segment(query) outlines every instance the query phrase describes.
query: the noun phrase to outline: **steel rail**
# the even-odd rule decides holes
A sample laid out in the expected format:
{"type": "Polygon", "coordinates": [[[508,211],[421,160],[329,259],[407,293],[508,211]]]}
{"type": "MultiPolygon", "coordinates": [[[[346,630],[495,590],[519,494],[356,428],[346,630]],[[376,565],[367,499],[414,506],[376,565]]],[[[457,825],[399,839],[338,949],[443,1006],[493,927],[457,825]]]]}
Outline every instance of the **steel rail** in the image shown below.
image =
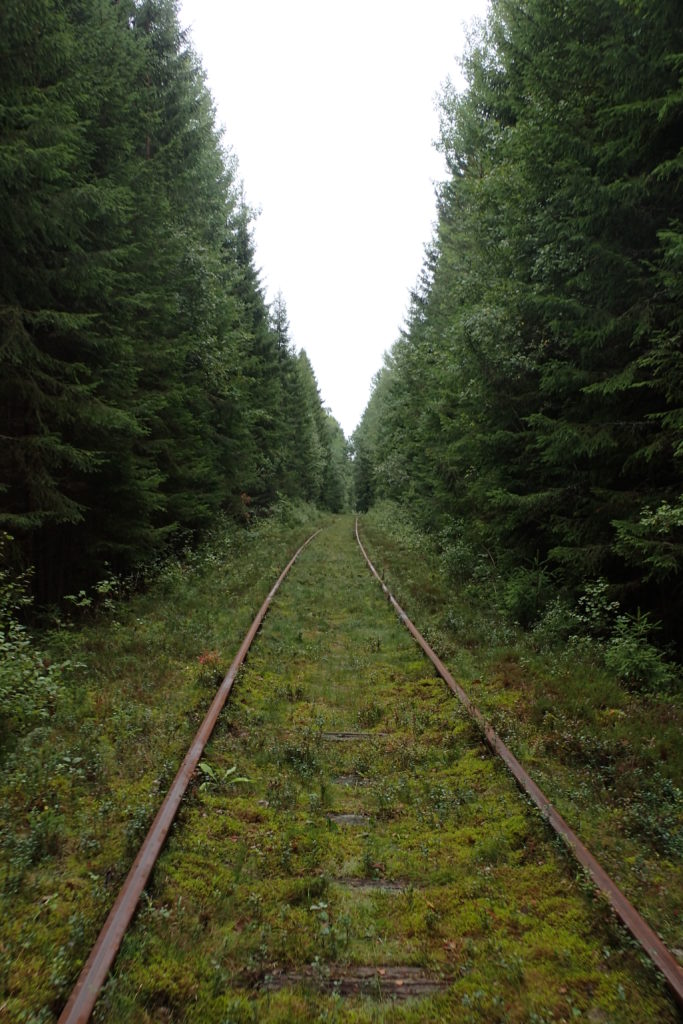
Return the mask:
{"type": "Polygon", "coordinates": [[[482,730],[489,748],[501,758],[517,782],[589,875],[598,890],[604,894],[617,916],[663,975],[679,1005],[683,1007],[683,971],[670,951],[581,841],[487,721],[430,646],[395,599],[375,568],[360,539],[356,517],[355,530],[357,542],[369,567],[398,616],[435,667],[438,673],[461,702],[471,717],[482,730]]]}
{"type": "Polygon", "coordinates": [[[89,1019],[100,991],[119,950],[121,943],[165,840],[187,787],[229,694],[237,674],[275,594],[299,555],[318,534],[320,529],[308,538],[295,553],[268,594],[251,625],[220,687],[142,844],[126,879],[93,947],[57,1024],[85,1024],[89,1019]]]}

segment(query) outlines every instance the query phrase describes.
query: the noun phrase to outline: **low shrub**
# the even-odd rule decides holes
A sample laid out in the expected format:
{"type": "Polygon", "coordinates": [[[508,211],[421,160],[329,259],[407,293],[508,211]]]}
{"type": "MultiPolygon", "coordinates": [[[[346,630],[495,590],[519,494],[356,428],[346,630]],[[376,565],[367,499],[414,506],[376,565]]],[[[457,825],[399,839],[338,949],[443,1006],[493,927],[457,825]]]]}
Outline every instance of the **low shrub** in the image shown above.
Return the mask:
{"type": "Polygon", "coordinates": [[[655,628],[648,616],[640,614],[636,616],[624,615],[618,616],[610,638],[606,645],[604,657],[607,667],[614,672],[629,688],[647,691],[660,691],[670,688],[676,678],[672,667],[666,662],[662,653],[650,642],[649,638],[655,628]]]}
{"type": "Polygon", "coordinates": [[[20,620],[20,614],[32,603],[28,593],[29,575],[25,574],[13,578],[6,569],[0,567],[0,753],[12,747],[16,740],[49,716],[60,686],[69,670],[74,667],[71,661],[54,662],[38,647],[30,632],[20,620]]]}

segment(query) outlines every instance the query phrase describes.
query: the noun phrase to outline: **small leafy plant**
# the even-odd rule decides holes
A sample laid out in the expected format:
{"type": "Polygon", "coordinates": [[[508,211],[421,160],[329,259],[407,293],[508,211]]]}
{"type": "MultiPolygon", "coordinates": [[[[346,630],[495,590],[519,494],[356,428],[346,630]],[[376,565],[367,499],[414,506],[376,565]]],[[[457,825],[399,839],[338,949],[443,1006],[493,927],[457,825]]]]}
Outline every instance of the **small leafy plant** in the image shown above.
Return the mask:
{"type": "Polygon", "coordinates": [[[252,780],[245,776],[236,776],[237,766],[235,765],[228,769],[224,770],[217,769],[207,761],[199,761],[198,770],[202,773],[202,781],[199,786],[199,791],[215,790],[235,784],[244,783],[250,783],[252,780]]]}

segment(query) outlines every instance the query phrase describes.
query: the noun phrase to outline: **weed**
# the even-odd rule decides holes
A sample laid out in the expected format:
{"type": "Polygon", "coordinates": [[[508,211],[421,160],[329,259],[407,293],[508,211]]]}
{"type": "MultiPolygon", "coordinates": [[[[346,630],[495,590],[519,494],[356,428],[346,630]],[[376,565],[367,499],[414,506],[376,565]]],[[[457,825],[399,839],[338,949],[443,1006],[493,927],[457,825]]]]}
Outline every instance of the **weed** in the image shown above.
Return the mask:
{"type": "Polygon", "coordinates": [[[283,764],[289,766],[302,777],[306,778],[312,776],[317,769],[319,761],[318,753],[312,744],[302,737],[302,741],[285,744],[278,756],[278,764],[283,764]]]}
{"type": "Polygon", "coordinates": [[[380,861],[377,847],[374,843],[368,842],[364,847],[362,859],[362,871],[364,876],[371,879],[376,879],[380,878],[384,875],[386,868],[385,864],[380,861]]]}
{"type": "Polygon", "coordinates": [[[531,630],[534,645],[541,651],[552,651],[565,643],[572,634],[576,634],[581,624],[579,616],[563,598],[558,596],[550,602],[541,616],[531,630]]]}
{"type": "Polygon", "coordinates": [[[680,859],[683,855],[683,792],[672,784],[670,780],[657,771],[645,774],[641,769],[634,771],[631,794],[623,797],[622,802],[624,809],[624,827],[629,834],[638,837],[644,837],[652,843],[655,848],[665,856],[680,859]]]}
{"type": "Polygon", "coordinates": [[[372,728],[378,724],[382,719],[384,715],[384,708],[377,702],[372,700],[363,704],[359,709],[357,713],[357,721],[360,727],[372,728]]]}
{"type": "Polygon", "coordinates": [[[199,791],[216,790],[223,789],[235,784],[243,784],[252,782],[248,777],[235,775],[238,766],[234,765],[227,769],[222,769],[214,766],[207,761],[203,760],[198,763],[198,770],[201,774],[202,780],[199,786],[199,791]]]}
{"type": "Polygon", "coordinates": [[[238,842],[234,850],[232,868],[234,882],[239,883],[242,877],[243,871],[247,861],[248,855],[248,848],[245,842],[238,842]]]}
{"type": "MultiPolygon", "coordinates": [[[[13,578],[8,571],[0,566],[0,755],[13,748],[19,738],[53,713],[59,690],[81,665],[70,659],[55,662],[47,652],[40,648],[18,616],[32,603],[28,593],[29,575],[23,574],[13,578]]],[[[7,536],[0,533],[0,557],[7,536]]]]}
{"type": "Polygon", "coordinates": [[[214,689],[221,681],[224,674],[219,653],[215,651],[203,651],[197,659],[199,667],[197,677],[198,684],[214,689]]]}
{"type": "Polygon", "coordinates": [[[270,779],[267,784],[266,794],[268,805],[278,809],[290,809],[296,806],[298,798],[298,788],[289,775],[281,773],[270,779]]]}
{"type": "Polygon", "coordinates": [[[304,687],[299,683],[295,683],[288,681],[276,689],[275,694],[276,698],[281,700],[284,699],[292,703],[302,700],[304,693],[304,687]]]}
{"type": "Polygon", "coordinates": [[[423,799],[421,803],[421,808],[428,808],[438,822],[443,823],[452,813],[457,803],[456,799],[450,788],[445,783],[427,783],[423,789],[423,799]]]}
{"type": "Polygon", "coordinates": [[[385,780],[375,786],[376,810],[377,816],[382,819],[387,819],[396,817],[400,812],[400,795],[401,789],[398,783],[385,780]]]}
{"type": "Polygon", "coordinates": [[[320,814],[323,808],[321,797],[319,793],[315,792],[308,794],[308,803],[309,813],[312,815],[320,814]]]}
{"type": "Polygon", "coordinates": [[[148,831],[154,815],[155,808],[150,802],[146,802],[137,806],[135,810],[129,815],[125,828],[126,848],[130,856],[134,854],[148,831]]]}
{"type": "Polygon", "coordinates": [[[258,1024],[258,1011],[256,1006],[245,996],[240,996],[231,998],[227,1000],[224,1008],[224,1015],[219,1024],[258,1024]]]}

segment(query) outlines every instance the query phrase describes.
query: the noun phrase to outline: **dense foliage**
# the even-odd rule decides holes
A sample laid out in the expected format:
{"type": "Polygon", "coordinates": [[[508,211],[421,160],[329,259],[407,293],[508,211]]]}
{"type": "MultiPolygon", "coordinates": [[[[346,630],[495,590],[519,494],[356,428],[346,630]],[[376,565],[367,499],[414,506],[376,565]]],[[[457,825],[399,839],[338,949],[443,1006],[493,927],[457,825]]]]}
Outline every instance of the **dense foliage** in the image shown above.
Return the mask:
{"type": "Polygon", "coordinates": [[[605,603],[635,617],[629,637],[642,648],[656,621],[665,642],[677,641],[683,605],[683,348],[681,344],[683,245],[683,25],[676,0],[578,0],[560,5],[541,0],[494,0],[487,22],[473,34],[464,64],[468,88],[459,95],[449,84],[441,95],[441,145],[450,175],[440,187],[438,224],[404,331],[377,377],[372,398],[354,438],[357,495],[362,508],[383,496],[409,503],[421,524],[441,537],[456,573],[466,577],[493,565],[508,576],[511,603],[520,621],[532,621],[558,587],[572,601],[587,587],[605,587],[605,603]]]}
{"type": "Polygon", "coordinates": [[[338,426],[322,407],[310,363],[290,346],[283,302],[268,310],[255,266],[248,211],[241,196],[234,159],[222,148],[202,70],[179,28],[174,0],[5,0],[0,13],[0,522],[15,539],[10,549],[14,569],[34,565],[37,596],[49,600],[109,570],[125,571],[175,540],[197,532],[222,508],[242,515],[248,505],[268,505],[278,494],[309,499],[338,510],[348,497],[345,441],[338,426]]]}

